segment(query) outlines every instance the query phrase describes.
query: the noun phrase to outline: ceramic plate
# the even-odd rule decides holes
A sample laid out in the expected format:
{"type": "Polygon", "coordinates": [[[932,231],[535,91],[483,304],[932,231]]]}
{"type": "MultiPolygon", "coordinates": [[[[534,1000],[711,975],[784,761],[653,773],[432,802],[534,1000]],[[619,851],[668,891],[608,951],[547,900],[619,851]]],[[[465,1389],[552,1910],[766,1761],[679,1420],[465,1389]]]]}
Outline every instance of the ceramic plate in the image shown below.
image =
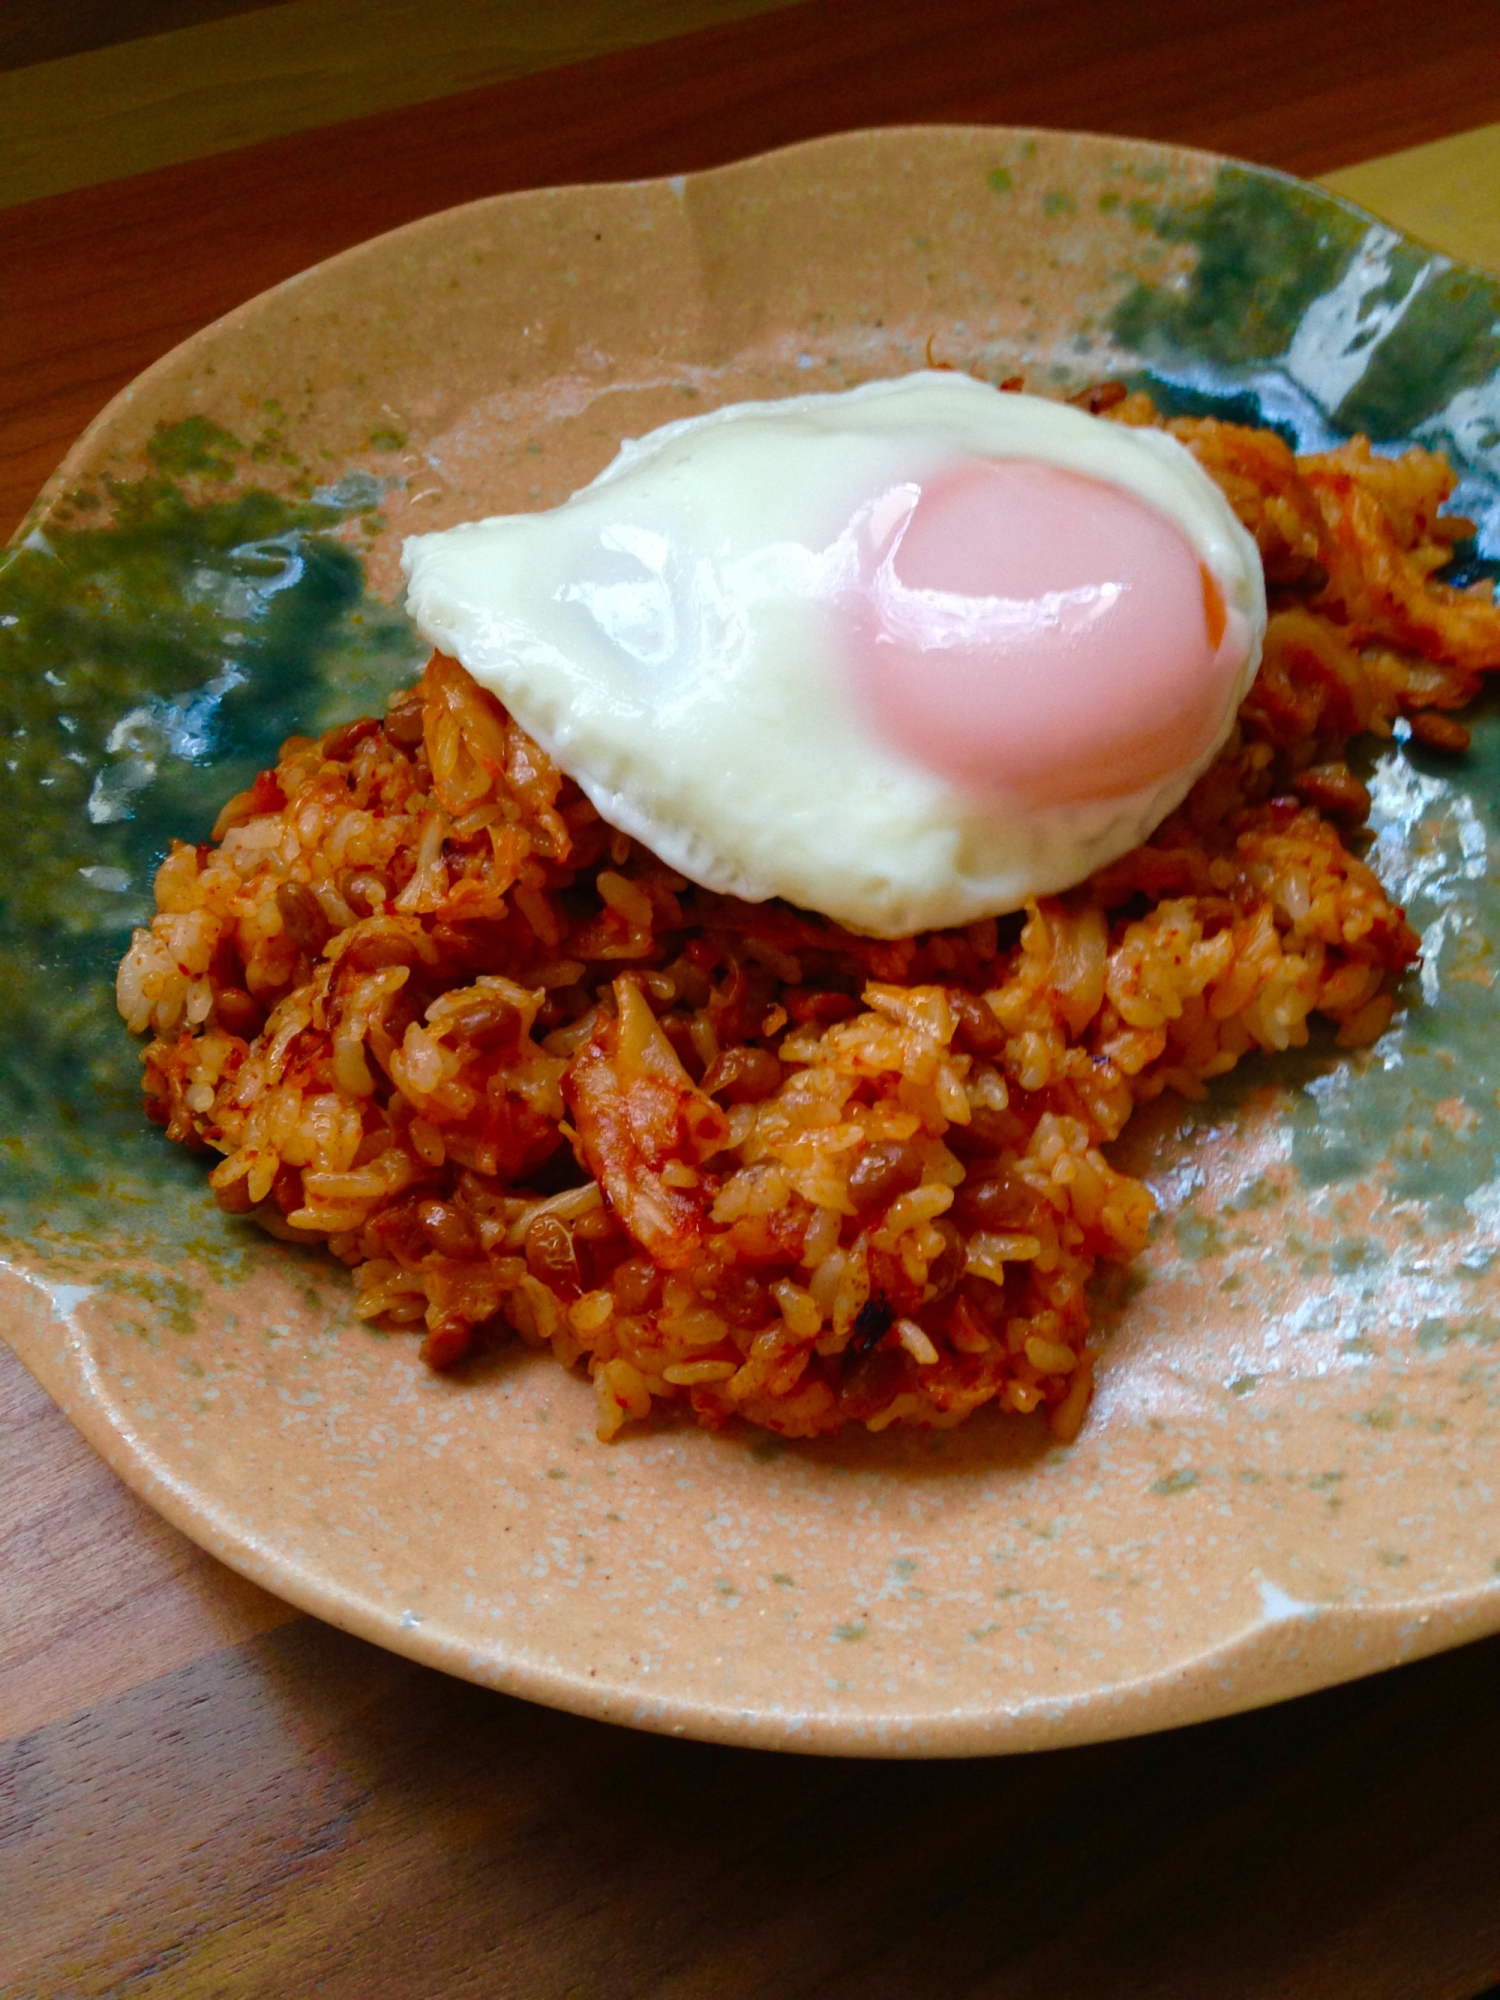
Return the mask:
{"type": "Polygon", "coordinates": [[[1122,1149],[1160,1197],[1160,1227],[1129,1281],[1100,1301],[1109,1336],[1094,1415],[1074,1448],[988,1411],[955,1433],[847,1437],[817,1446],[669,1427],[596,1442],[591,1388],[517,1344],[445,1379],[424,1371],[413,1340],[355,1322],[344,1268],[218,1214],[193,1161],[139,1116],[137,1051],[113,1012],[109,981],[170,833],[197,837],[284,737],[361,713],[416,671],[422,652],[394,603],[403,534],[563,499],[635,433],[733,399],[847,386],[937,360],[1048,390],[1124,373],[1172,406],[1270,422],[1308,448],[1353,431],[1443,444],[1465,468],[1460,503],[1483,524],[1469,569],[1500,552],[1500,289],[1310,187],[1204,155],[1103,138],[987,128],[849,134],[696,177],[508,196],[437,216],[363,246],[253,301],[165,358],[113,403],[67,458],[0,575],[0,681],[12,782],[2,931],[5,1330],[23,1360],[117,1471],[172,1522],[243,1573],[336,1624],[446,1670],[538,1700],[663,1731],[809,1751],[942,1755],[1063,1744],[1182,1723],[1326,1685],[1500,1627],[1500,1500],[1494,1466],[1500,1357],[1500,1040],[1495,1034],[1500,713],[1485,710],[1465,760],[1388,744],[1371,766],[1377,864],[1423,931],[1424,963],[1387,1038],[1352,1060],[1326,1045],[1246,1068],[1200,1108],[1156,1107],[1122,1149]]]}

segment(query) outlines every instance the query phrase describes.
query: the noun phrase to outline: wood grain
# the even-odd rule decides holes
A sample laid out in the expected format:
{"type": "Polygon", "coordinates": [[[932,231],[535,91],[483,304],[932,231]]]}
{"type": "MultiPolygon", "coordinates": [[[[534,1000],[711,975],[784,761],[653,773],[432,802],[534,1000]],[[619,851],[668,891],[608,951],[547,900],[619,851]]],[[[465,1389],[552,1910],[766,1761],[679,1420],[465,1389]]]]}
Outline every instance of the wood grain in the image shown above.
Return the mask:
{"type": "MultiPolygon", "coordinates": [[[[211,1562],[132,1499],[0,1349],[0,1995],[9,2000],[79,1996],[483,2000],[817,2000],[1467,2000],[1500,1976],[1500,1639],[1278,1709],[1153,1739],[1009,1761],[909,1766],[802,1760],[648,1738],[536,1709],[437,1676],[300,1617],[211,1562]]],[[[0,323],[0,512],[14,521],[82,423],[152,357],[244,296],[361,237],[442,205],[519,185],[686,169],[824,130],[886,120],[970,118],[1093,126],[1217,146],[1307,173],[1427,140],[1492,115],[1500,9],[1460,0],[1440,21],[1393,0],[1086,6],[812,0],[789,13],[114,185],[0,214],[8,292],[0,323]]]]}
{"type": "Polygon", "coordinates": [[[1500,1971],[1500,1804],[1493,1781],[1500,1744],[1494,1641],[1323,1697],[1171,1736],[1005,1761],[898,1766],[805,1760],[644,1738],[487,1695],[305,1621],[186,1666],[10,1746],[0,1872],[7,1884],[7,1994],[325,1997],[396,1995],[656,2000],[1046,1996],[1046,2000],[1352,2000],[1466,2000],[1500,1971]]]}
{"type": "Polygon", "coordinates": [[[289,4],[289,0],[70,0],[64,9],[51,0],[8,0],[0,14],[0,71],[13,70],[144,37],[160,35],[202,21],[255,11],[269,4],[289,4]]]}
{"type": "Polygon", "coordinates": [[[1133,8],[1055,0],[928,0],[809,0],[790,10],[483,90],[0,212],[0,266],[7,272],[7,306],[0,318],[0,532],[9,532],[82,425],[150,360],[245,297],[363,238],[440,207],[516,187],[687,170],[834,129],[894,121],[974,120],[1076,126],[1207,145],[1309,175],[1440,136],[1492,116],[1500,18],[1493,0],[1452,0],[1439,35],[1409,0],[1166,0],[1133,8]]]}
{"type": "Polygon", "coordinates": [[[422,0],[284,0],[276,7],[201,21],[166,34],[120,42],[0,77],[0,204],[12,204],[246,146],[269,138],[413,104],[793,4],[796,0],[548,0],[465,0],[439,9],[422,0]]]}
{"type": "Polygon", "coordinates": [[[298,1615],[288,1606],[224,1568],[164,1523],[118,1481],[4,1347],[0,1346],[0,1518],[4,1522],[0,1581],[0,1738],[19,1736],[219,1648],[261,1633],[298,1615]]]}

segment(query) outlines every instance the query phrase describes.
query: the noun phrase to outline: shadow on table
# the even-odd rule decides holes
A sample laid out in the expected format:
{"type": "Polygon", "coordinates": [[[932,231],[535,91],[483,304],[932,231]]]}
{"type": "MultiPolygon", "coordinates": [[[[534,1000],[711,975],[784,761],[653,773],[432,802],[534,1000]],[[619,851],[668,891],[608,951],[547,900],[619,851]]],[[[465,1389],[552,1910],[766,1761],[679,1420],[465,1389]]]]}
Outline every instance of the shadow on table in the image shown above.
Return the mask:
{"type": "Polygon", "coordinates": [[[1499,1639],[1283,1707],[1147,1739],[1012,1759],[902,1764],[806,1759],[665,1740],[549,1712],[448,1679],[308,1620],[223,1652],[24,1740],[8,1830],[26,1864],[12,1944],[22,1966],[69,1968],[68,1991],[151,1995],[524,1996],[524,2000],[817,1996],[885,2000],[981,1995],[1107,2000],[1125,1996],[1468,2000],[1500,1972],[1499,1639]]]}

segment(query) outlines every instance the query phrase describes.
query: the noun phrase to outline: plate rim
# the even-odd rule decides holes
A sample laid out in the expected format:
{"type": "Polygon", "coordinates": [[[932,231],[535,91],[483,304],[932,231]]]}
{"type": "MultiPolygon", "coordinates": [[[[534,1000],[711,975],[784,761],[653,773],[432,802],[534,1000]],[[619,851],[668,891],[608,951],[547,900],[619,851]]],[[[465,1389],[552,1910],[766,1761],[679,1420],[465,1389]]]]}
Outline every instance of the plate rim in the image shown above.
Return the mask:
{"type": "MultiPolygon", "coordinates": [[[[799,1717],[767,1709],[738,1709],[680,1692],[645,1705],[635,1693],[589,1678],[585,1669],[504,1659],[503,1640],[484,1661],[433,1625],[403,1626],[396,1613],[224,1522],[218,1502],[195,1497],[191,1485],[164,1468],[103,1401],[78,1396],[65,1331],[43,1305],[43,1335],[34,1341],[23,1329],[0,1328],[12,1351],[95,1451],[148,1506],[216,1559],[305,1613],[417,1662],[545,1706],[666,1735],[807,1754],[923,1758],[1001,1754],[1103,1741],[1191,1724],[1291,1699],[1454,1646],[1500,1629],[1500,1582],[1370,1605],[1320,1604],[1315,1613],[1324,1638],[1313,1661],[1295,1641],[1302,1613],[1255,1623],[1183,1662],[1082,1693],[873,1719],[828,1709],[799,1717]],[[1281,1657],[1269,1679],[1243,1669],[1281,1657]],[[1222,1685],[1230,1674],[1237,1690],[1227,1698],[1222,1685]]],[[[73,442],[9,539],[12,547],[46,524],[103,436],[140,391],[174,373],[197,350],[312,276],[358,262],[397,239],[409,243],[456,216],[543,203],[572,195],[683,186],[722,179],[772,161],[837,152],[872,141],[1079,139],[1142,157],[1235,168],[1301,190],[1369,225],[1389,226],[1344,196],[1276,168],[1173,142],[1054,127],[943,122],[851,128],[771,148],[686,174],[560,183],[487,195],[418,217],[361,241],[250,296],[170,347],[115,393],[73,442]]],[[[1452,259],[1447,261],[1497,287],[1496,275],[1452,259]]],[[[41,1289],[32,1272],[0,1259],[24,1284],[41,1289]]],[[[1400,241],[1420,245],[1421,239],[1396,229],[1400,241]]]]}
{"type": "MultiPolygon", "coordinates": [[[[125,409],[141,387],[152,385],[192,348],[238,323],[267,301],[295,289],[312,275],[343,267],[394,239],[412,239],[433,225],[467,213],[515,206],[583,192],[613,192],[712,181],[771,161],[794,158],[875,139],[992,138],[1007,140],[1048,139],[1081,140],[1220,168],[1231,167],[1302,190],[1367,223],[1393,229],[1403,242],[1414,243],[1436,255],[1447,255],[1408,232],[1386,222],[1347,197],[1286,171],[1201,147],[1079,128],[942,121],[851,127],[747,154],[714,166],[673,175],[561,182],[481,196],[428,213],[363,239],[256,292],[198,328],[143,367],[105,403],[74,440],[33,499],[5,546],[17,546],[49,516],[98,436],[125,409]]],[[[1500,287],[1496,274],[1451,258],[1454,268],[1471,272],[1500,287]]]]}

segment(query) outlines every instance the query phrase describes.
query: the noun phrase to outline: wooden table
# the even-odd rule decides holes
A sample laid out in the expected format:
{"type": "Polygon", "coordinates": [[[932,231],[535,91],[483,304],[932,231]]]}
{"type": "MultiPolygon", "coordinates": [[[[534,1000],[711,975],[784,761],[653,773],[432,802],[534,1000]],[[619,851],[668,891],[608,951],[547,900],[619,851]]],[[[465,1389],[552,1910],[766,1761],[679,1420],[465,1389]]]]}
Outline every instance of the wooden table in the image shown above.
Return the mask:
{"type": "MultiPolygon", "coordinates": [[[[415,1667],[299,1616],[206,1558],[134,1501],[0,1348],[0,1993],[6,1995],[515,1997],[526,2000],[624,2000],[624,1996],[1014,1996],[1463,2000],[1500,1978],[1500,1639],[1279,1709],[1156,1738],[1006,1761],[904,1766],[796,1759],[653,1739],[525,1706],[415,1667]]],[[[539,75],[0,211],[0,526],[9,530],[68,443],[107,396],[165,348],[242,297],[339,248],[433,208],[509,187],[687,169],[840,126],[937,118],[1084,126],[1205,144],[1316,175],[1494,118],[1500,15],[1492,0],[1458,0],[1441,14],[1388,0],[1174,0],[1131,6],[818,0],[539,75]]]]}

